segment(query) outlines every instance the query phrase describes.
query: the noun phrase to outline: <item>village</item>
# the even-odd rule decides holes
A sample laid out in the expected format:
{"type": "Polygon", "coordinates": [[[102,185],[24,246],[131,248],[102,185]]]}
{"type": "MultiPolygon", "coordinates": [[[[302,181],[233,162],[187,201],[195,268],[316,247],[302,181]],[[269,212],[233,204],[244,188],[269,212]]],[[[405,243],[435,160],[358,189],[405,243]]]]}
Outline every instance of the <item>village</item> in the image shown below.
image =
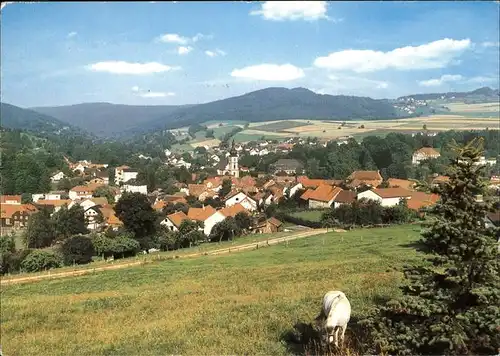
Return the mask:
{"type": "MultiPolygon", "coordinates": [[[[176,193],[166,194],[160,188],[149,192],[147,186],[133,184],[139,172],[132,167],[123,165],[114,168],[111,182],[108,164],[84,161],[72,162],[66,158],[67,167],[77,175],[85,179],[86,184],[73,186],[69,190],[32,194],[29,202],[22,202],[22,195],[1,195],[1,223],[3,231],[18,230],[26,227],[31,214],[45,208],[53,214],[64,206],[70,208],[75,205],[83,207],[87,228],[91,231],[102,231],[108,228],[117,229],[124,225],[114,211],[114,206],[124,192],[139,193],[147,196],[153,209],[162,215],[160,224],[172,231],[177,231],[184,220],[201,222],[199,229],[208,237],[217,223],[243,212],[252,217],[252,225],[249,231],[253,233],[270,233],[283,231],[284,223],[273,217],[268,217],[263,213],[266,207],[297,197],[300,207],[311,210],[334,208],[362,199],[378,201],[384,207],[396,206],[404,199],[409,208],[417,212],[436,203],[440,196],[419,191],[415,181],[393,178],[383,179],[379,171],[355,171],[342,180],[312,179],[302,174],[304,164],[294,159],[280,159],[273,163],[269,172],[251,172],[251,168],[239,166],[239,158],[242,153],[263,156],[275,151],[288,152],[295,144],[291,139],[288,143],[274,144],[264,141],[256,145],[234,144],[227,148],[209,148],[212,167],[217,168],[217,174],[200,180],[198,174],[192,171],[190,180],[194,183],[175,182],[176,193]],[[107,192],[105,196],[98,193],[103,189],[107,192]],[[168,205],[170,213],[164,213],[168,205]]],[[[414,166],[425,160],[439,158],[439,152],[430,147],[424,147],[414,152],[412,159],[414,166]]],[[[189,168],[191,164],[180,155],[165,150],[165,166],[189,168]]],[[[500,188],[500,177],[492,176],[488,187],[496,189],[500,188]]],[[[66,177],[61,171],[54,173],[51,178],[52,183],[56,184],[66,177]]],[[[435,175],[429,183],[434,185],[449,180],[446,176],[435,175]]],[[[482,159],[477,163],[494,165],[497,161],[482,159]]],[[[312,142],[312,146],[324,143],[312,142]]],[[[152,159],[143,155],[142,159],[152,159]]]]}

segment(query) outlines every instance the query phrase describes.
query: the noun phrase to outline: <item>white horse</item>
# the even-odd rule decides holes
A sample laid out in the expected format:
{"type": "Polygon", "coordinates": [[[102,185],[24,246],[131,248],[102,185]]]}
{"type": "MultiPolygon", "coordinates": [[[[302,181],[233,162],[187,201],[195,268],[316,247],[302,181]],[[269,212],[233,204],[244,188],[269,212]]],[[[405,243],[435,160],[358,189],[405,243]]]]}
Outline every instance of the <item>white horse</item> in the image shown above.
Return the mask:
{"type": "Polygon", "coordinates": [[[323,298],[322,310],[316,319],[318,321],[325,321],[324,326],[330,345],[333,341],[338,348],[339,337],[338,336],[340,329],[342,329],[341,336],[341,345],[343,345],[345,332],[350,319],[351,309],[350,303],[344,293],[340,291],[328,291],[323,298]]]}

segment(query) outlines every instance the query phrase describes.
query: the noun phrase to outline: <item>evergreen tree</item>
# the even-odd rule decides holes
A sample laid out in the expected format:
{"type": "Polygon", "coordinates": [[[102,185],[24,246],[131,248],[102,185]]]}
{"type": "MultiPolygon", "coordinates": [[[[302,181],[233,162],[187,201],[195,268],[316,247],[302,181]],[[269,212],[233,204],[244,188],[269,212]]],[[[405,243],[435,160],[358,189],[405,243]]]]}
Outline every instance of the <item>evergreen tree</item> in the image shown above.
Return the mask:
{"type": "Polygon", "coordinates": [[[379,307],[373,316],[363,321],[374,342],[371,352],[409,355],[422,354],[496,354],[500,345],[500,333],[498,329],[500,317],[500,293],[499,262],[497,251],[498,228],[486,228],[485,215],[491,208],[490,204],[478,199],[486,187],[481,175],[484,167],[474,164],[482,154],[482,139],[475,139],[463,146],[452,145],[458,157],[453,159],[449,171],[450,181],[432,190],[442,197],[430,212],[435,218],[424,231],[420,242],[420,250],[427,255],[427,263],[406,267],[404,271],[407,283],[402,287],[403,297],[379,307]]]}

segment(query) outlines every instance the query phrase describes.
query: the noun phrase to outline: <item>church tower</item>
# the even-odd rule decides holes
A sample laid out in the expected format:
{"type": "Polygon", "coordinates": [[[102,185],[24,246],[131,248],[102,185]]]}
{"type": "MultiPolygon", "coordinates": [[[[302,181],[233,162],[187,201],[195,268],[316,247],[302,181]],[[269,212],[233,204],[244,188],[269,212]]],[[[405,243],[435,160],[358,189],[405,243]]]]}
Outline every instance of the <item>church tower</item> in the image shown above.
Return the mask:
{"type": "Polygon", "coordinates": [[[233,140],[231,149],[229,153],[230,153],[229,158],[229,167],[230,175],[234,176],[238,178],[239,178],[239,171],[238,158],[238,154],[236,150],[234,140],[233,140]]]}

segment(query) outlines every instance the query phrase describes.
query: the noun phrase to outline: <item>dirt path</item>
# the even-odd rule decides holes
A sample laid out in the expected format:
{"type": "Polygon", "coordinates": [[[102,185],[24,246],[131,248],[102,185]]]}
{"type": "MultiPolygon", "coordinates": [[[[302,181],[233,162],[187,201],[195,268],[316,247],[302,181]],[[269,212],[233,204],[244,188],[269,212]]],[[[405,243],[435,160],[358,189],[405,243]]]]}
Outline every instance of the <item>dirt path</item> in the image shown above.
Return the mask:
{"type": "MultiPolygon", "coordinates": [[[[326,229],[312,229],[310,230],[302,231],[292,235],[273,239],[240,245],[214,250],[183,255],[179,255],[175,256],[175,259],[191,258],[212,255],[217,255],[254,249],[278,244],[324,233],[326,233],[326,229]]],[[[55,273],[49,273],[42,275],[19,277],[14,277],[0,280],[0,285],[17,284],[21,283],[34,282],[46,279],[54,279],[74,276],[78,276],[107,270],[113,270],[137,266],[154,262],[154,258],[146,261],[145,260],[99,267],[82,269],[71,271],[55,273]]]]}

